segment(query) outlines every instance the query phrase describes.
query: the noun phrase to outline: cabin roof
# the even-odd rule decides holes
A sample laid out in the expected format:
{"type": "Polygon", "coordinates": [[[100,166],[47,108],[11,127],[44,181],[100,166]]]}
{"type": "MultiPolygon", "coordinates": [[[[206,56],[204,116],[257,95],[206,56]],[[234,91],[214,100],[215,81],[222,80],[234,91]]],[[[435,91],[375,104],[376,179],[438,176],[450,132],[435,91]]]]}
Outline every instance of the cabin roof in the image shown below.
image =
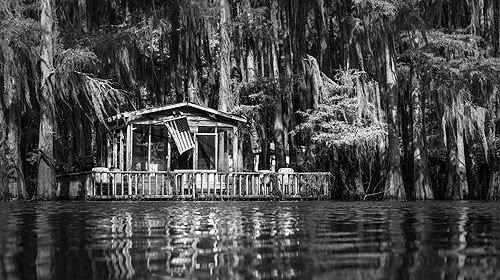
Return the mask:
{"type": "Polygon", "coordinates": [[[162,106],[143,109],[134,111],[124,112],[116,115],[107,119],[108,122],[124,121],[125,122],[145,118],[154,118],[160,115],[172,115],[176,112],[184,113],[188,112],[197,115],[205,115],[230,123],[246,123],[246,119],[245,117],[227,113],[223,112],[210,108],[187,102],[182,102],[184,103],[179,103],[162,106]]]}

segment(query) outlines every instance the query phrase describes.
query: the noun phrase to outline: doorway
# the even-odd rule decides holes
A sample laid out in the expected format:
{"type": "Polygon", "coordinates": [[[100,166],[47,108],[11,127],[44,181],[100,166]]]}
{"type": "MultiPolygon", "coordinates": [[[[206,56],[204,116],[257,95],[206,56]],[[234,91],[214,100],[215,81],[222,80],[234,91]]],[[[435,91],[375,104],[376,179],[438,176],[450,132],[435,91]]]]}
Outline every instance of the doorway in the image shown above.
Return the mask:
{"type": "Polygon", "coordinates": [[[195,133],[195,150],[194,165],[197,170],[202,170],[213,171],[217,170],[217,133],[195,133]]]}

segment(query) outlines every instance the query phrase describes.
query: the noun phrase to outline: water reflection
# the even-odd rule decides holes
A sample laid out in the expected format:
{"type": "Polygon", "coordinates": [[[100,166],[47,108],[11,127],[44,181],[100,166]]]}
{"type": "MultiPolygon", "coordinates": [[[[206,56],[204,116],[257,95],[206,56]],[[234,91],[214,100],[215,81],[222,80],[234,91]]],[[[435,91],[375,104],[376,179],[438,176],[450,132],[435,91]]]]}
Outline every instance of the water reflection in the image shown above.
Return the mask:
{"type": "Polygon", "coordinates": [[[459,202],[401,203],[275,202],[98,202],[22,203],[0,203],[0,279],[212,279],[461,279],[494,279],[500,277],[499,253],[500,243],[499,204],[459,202]]]}

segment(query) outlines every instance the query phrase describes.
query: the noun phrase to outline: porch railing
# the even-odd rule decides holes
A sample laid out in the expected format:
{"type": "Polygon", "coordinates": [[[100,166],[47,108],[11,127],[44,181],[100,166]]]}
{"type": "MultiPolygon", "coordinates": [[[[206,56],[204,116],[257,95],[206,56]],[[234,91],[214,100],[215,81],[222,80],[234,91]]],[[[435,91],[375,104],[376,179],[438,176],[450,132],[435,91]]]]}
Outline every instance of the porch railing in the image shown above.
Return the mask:
{"type": "Polygon", "coordinates": [[[329,196],[330,174],[318,172],[310,173],[295,173],[285,174],[281,173],[239,172],[191,171],[158,172],[138,171],[107,171],[105,172],[92,172],[92,187],[87,192],[87,198],[102,199],[138,198],[153,199],[219,200],[226,199],[258,199],[262,198],[271,199],[306,199],[311,198],[320,199],[329,196]]]}

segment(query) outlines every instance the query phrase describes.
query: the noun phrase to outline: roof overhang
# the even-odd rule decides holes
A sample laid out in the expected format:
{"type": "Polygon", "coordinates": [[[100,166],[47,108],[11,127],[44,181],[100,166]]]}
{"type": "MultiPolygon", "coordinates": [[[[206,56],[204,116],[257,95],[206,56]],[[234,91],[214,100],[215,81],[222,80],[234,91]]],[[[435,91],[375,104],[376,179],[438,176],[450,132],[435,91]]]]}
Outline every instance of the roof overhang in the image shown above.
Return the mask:
{"type": "Polygon", "coordinates": [[[160,115],[173,115],[178,112],[189,112],[196,115],[205,115],[214,119],[218,119],[230,123],[246,123],[247,121],[245,117],[231,114],[223,112],[210,108],[187,102],[149,108],[139,110],[121,113],[107,119],[107,123],[128,123],[135,120],[156,118],[160,115]]]}

